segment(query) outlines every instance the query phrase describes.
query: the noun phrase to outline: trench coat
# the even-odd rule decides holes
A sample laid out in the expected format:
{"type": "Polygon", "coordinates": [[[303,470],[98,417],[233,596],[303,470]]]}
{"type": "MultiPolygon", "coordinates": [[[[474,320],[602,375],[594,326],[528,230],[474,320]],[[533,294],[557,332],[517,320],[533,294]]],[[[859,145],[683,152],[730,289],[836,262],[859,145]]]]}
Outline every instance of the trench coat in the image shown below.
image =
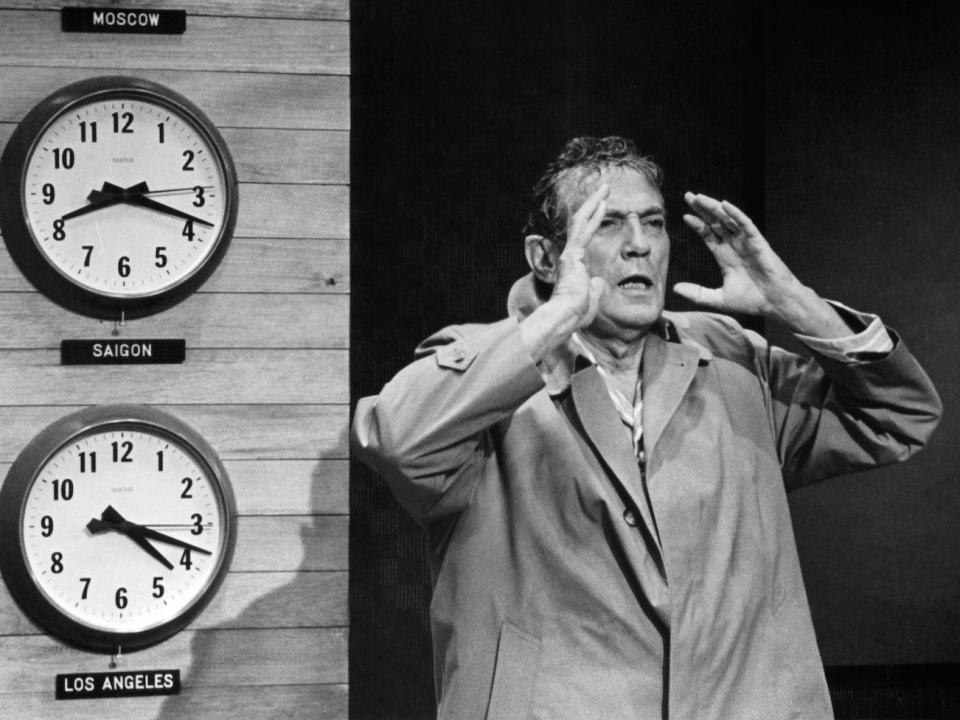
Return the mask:
{"type": "Polygon", "coordinates": [[[416,359],[374,396],[359,401],[353,427],[353,451],[385,478],[402,506],[427,528],[435,581],[430,611],[440,720],[610,720],[623,719],[724,720],[831,719],[832,710],[799,566],[787,501],[787,490],[841,473],[904,459],[923,445],[940,415],[940,402],[929,380],[894,332],[892,352],[853,364],[792,356],[719,314],[667,312],[645,342],[642,360],[643,442],[646,461],[643,475],[627,431],[595,367],[574,360],[567,389],[551,397],[540,373],[520,344],[517,319],[444,329],[420,345],[416,359]]]}

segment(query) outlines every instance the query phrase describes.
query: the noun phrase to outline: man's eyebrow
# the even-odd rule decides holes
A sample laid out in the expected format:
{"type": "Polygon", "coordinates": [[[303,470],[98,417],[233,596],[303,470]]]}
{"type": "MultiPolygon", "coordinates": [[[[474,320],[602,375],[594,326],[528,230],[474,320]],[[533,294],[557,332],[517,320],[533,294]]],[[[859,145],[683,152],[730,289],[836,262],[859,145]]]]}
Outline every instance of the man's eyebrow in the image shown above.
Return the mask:
{"type": "MultiPolygon", "coordinates": [[[[638,218],[642,219],[652,216],[659,215],[666,216],[666,209],[661,206],[652,206],[637,213],[638,218]]],[[[634,212],[615,209],[608,209],[605,215],[618,218],[623,218],[634,212]]]]}

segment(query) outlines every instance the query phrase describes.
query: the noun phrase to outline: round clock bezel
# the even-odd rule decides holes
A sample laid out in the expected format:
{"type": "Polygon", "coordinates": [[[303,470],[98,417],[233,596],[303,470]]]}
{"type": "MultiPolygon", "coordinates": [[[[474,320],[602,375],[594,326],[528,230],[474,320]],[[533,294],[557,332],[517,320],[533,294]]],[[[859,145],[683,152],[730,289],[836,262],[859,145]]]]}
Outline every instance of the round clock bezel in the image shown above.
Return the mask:
{"type": "Polygon", "coordinates": [[[221,586],[231,564],[236,541],[236,505],[229,478],[215,451],[196,431],[174,416],[153,407],[136,405],[91,406],[59,419],[37,434],[24,448],[11,466],[0,490],[0,571],[11,595],[23,611],[43,629],[72,646],[107,653],[136,651],[162,642],[186,627],[209,603],[221,586]],[[219,498],[223,511],[223,543],[210,579],[185,608],[159,624],[139,632],[114,632],[90,626],[75,619],[58,607],[35,582],[28,562],[24,540],[24,512],[28,496],[41,470],[59,451],[86,436],[121,429],[136,429],[167,438],[185,450],[201,466],[219,498]]]}
{"type": "MultiPolygon", "coordinates": [[[[136,77],[106,76],[86,79],[64,86],[35,105],[17,126],[0,157],[0,231],[14,263],[35,288],[60,306],[87,316],[108,320],[133,319],[161,312],[186,299],[206,281],[222,260],[232,238],[236,222],[238,203],[238,179],[233,159],[225,142],[214,124],[192,101],[163,85],[136,77]],[[204,261],[170,287],[137,297],[97,291],[78,284],[60,271],[41,250],[28,221],[24,190],[29,162],[39,141],[50,126],[79,106],[113,98],[145,101],[164,106],[187,122],[209,144],[224,179],[224,223],[204,261]]],[[[91,187],[102,182],[104,178],[91,178],[91,187]]]]}

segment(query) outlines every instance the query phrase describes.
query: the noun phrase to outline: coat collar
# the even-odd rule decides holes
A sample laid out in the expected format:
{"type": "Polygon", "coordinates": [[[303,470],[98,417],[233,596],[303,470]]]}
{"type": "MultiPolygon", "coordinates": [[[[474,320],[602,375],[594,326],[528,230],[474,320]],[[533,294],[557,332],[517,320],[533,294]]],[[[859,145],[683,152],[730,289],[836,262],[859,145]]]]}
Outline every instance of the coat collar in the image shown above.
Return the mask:
{"type": "MultiPolygon", "coordinates": [[[[659,437],[667,418],[662,421],[655,411],[661,409],[656,397],[652,397],[655,403],[649,418],[646,406],[648,395],[652,391],[666,390],[667,402],[662,409],[672,405],[672,386],[675,381],[682,385],[681,397],[693,376],[686,380],[673,372],[662,373],[655,369],[664,363],[673,368],[691,368],[694,372],[696,367],[708,364],[713,358],[712,353],[689,335],[689,318],[683,313],[665,311],[647,336],[643,349],[644,374],[643,378],[644,414],[644,427],[657,430],[655,437],[659,437]],[[652,369],[652,376],[647,378],[652,369]]],[[[570,387],[572,377],[590,364],[571,342],[543,360],[540,366],[549,394],[556,395],[570,387]]],[[[515,282],[510,291],[507,304],[509,314],[519,321],[526,317],[548,299],[549,287],[537,281],[531,272],[515,282]]],[[[647,448],[652,447],[645,442],[647,448]]]]}

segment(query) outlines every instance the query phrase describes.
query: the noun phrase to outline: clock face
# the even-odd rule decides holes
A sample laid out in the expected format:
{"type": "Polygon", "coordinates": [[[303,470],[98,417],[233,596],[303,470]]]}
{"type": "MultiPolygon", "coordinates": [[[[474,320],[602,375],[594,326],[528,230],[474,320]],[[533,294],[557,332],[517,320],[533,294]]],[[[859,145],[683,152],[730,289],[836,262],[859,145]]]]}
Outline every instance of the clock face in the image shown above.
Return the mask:
{"type": "Polygon", "coordinates": [[[162,309],[185,297],[211,272],[229,241],[236,215],[236,175],[226,147],[210,121],[189,101],[154,83],[130,78],[103,78],[77,82],[39,104],[19,125],[3,158],[3,233],[15,261],[37,286],[60,303],[90,314],[106,315],[102,308],[124,310],[131,317],[162,309]],[[102,309],[91,312],[90,303],[102,309]]]}
{"type": "MultiPolygon", "coordinates": [[[[10,562],[18,566],[13,576],[23,587],[10,587],[23,605],[44,605],[39,621],[52,614],[57,619],[52,628],[71,642],[106,649],[151,644],[179,628],[209,598],[226,569],[232,547],[233,501],[218,462],[180,434],[154,422],[156,418],[129,419],[131,412],[123,412],[73,433],[78,424],[40,461],[16,461],[4,488],[3,501],[17,504],[19,512],[7,511],[16,526],[4,527],[2,541],[19,545],[19,558],[9,548],[3,562],[7,583],[10,562]]],[[[47,451],[53,441],[43,441],[47,451]]]]}
{"type": "Polygon", "coordinates": [[[25,167],[22,202],[34,241],[52,266],[75,283],[96,292],[121,297],[141,297],[160,293],[197,271],[216,246],[216,241],[228,218],[224,175],[214,148],[199,129],[169,107],[143,99],[119,99],[103,98],[75,106],[51,123],[37,139],[25,167]]]}

